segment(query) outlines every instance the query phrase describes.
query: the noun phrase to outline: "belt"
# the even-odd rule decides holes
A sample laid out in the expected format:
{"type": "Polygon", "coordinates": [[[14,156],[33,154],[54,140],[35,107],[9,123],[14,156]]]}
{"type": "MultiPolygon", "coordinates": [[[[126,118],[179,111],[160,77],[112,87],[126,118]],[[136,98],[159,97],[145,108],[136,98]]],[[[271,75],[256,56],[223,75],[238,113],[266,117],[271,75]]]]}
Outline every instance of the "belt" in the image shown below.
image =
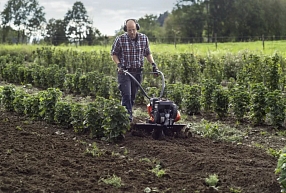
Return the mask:
{"type": "Polygon", "coordinates": [[[142,70],[142,68],[127,68],[128,72],[141,72],[142,70]]]}

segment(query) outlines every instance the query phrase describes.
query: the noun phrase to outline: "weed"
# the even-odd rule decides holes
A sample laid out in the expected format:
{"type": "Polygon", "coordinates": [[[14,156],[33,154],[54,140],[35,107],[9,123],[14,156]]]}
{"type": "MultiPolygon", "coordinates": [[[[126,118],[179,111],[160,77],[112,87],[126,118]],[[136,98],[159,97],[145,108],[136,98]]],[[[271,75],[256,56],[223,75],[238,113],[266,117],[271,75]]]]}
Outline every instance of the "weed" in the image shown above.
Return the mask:
{"type": "Polygon", "coordinates": [[[100,178],[99,183],[102,181],[103,182],[106,184],[111,185],[118,188],[122,186],[123,185],[122,182],[121,177],[119,177],[114,174],[112,175],[114,176],[110,176],[106,178],[100,178]]]}
{"type": "Polygon", "coordinates": [[[12,153],[12,149],[8,149],[6,153],[8,155],[10,155],[12,153]]]}
{"type": "Polygon", "coordinates": [[[244,134],[244,133],[235,128],[233,128],[227,125],[223,124],[219,122],[215,122],[213,123],[203,119],[198,123],[192,124],[190,128],[191,128],[192,132],[202,136],[205,137],[207,137],[216,140],[220,140],[230,142],[238,142],[242,141],[244,134]]]}
{"type": "Polygon", "coordinates": [[[242,192],[241,188],[237,187],[239,188],[236,188],[230,187],[230,192],[233,193],[241,193],[242,192]]]}
{"type": "Polygon", "coordinates": [[[98,148],[95,142],[93,144],[92,142],[91,149],[87,148],[86,149],[85,154],[88,155],[94,156],[98,156],[98,157],[102,155],[103,152],[98,148]]]}
{"type": "Polygon", "coordinates": [[[152,174],[153,173],[158,177],[162,177],[166,174],[164,169],[161,169],[161,165],[159,164],[158,164],[155,166],[156,167],[151,170],[152,174]]]}
{"type": "Polygon", "coordinates": [[[148,158],[142,158],[138,161],[142,162],[146,162],[151,163],[151,160],[148,158]]]}
{"type": "Polygon", "coordinates": [[[128,154],[128,151],[125,147],[124,152],[123,154],[126,155],[128,154]]]}
{"type": "Polygon", "coordinates": [[[218,176],[217,174],[211,174],[213,175],[209,175],[209,177],[205,179],[206,184],[211,187],[216,187],[218,182],[219,181],[218,176]]]}
{"type": "Polygon", "coordinates": [[[271,155],[276,158],[280,158],[279,157],[282,151],[281,150],[277,150],[270,148],[268,148],[267,153],[271,155]]]}

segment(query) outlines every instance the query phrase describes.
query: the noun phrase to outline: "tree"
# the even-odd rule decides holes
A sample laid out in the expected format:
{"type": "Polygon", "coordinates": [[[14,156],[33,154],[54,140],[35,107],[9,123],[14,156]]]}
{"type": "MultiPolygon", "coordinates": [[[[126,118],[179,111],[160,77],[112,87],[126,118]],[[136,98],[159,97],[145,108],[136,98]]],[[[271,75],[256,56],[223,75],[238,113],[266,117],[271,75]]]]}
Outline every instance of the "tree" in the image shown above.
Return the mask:
{"type": "Polygon", "coordinates": [[[178,3],[176,8],[172,10],[172,17],[166,23],[166,27],[165,25],[166,32],[169,37],[175,37],[181,39],[182,42],[201,42],[202,40],[202,36],[206,18],[206,16],[204,12],[204,8],[201,4],[191,3],[190,5],[182,4],[178,3]]]}
{"type": "Polygon", "coordinates": [[[68,11],[65,16],[64,20],[67,24],[67,37],[75,43],[79,43],[81,45],[82,40],[83,40],[87,30],[91,27],[91,23],[88,18],[87,12],[82,2],[78,1],[76,2],[75,2],[72,8],[72,10],[68,10],[68,11]]]}
{"type": "Polygon", "coordinates": [[[1,12],[2,28],[2,41],[3,43],[6,42],[6,38],[8,33],[11,28],[9,25],[9,23],[12,19],[12,15],[10,14],[11,4],[5,4],[6,8],[1,12]]]}
{"type": "Polygon", "coordinates": [[[45,41],[51,43],[51,44],[56,46],[61,44],[66,43],[68,42],[68,38],[66,36],[66,25],[64,21],[59,19],[57,20],[56,21],[53,17],[52,19],[50,19],[46,27],[46,34],[45,41]]]}
{"type": "Polygon", "coordinates": [[[157,35],[156,31],[158,32],[160,25],[157,20],[158,20],[158,17],[154,15],[153,14],[149,15],[146,14],[145,16],[138,19],[138,23],[140,24],[140,32],[144,33],[145,34],[149,37],[150,41],[156,41],[157,35]]]}
{"type": "Polygon", "coordinates": [[[43,24],[46,23],[45,14],[43,11],[44,9],[44,7],[39,5],[37,0],[30,0],[28,4],[28,14],[29,12],[28,19],[27,28],[26,28],[28,36],[36,36],[34,37],[40,36],[43,28],[43,24]]]}
{"type": "MultiPolygon", "coordinates": [[[[17,39],[18,41],[16,42],[20,42],[20,37],[22,37],[22,43],[27,35],[31,35],[33,31],[39,30],[41,28],[41,24],[46,21],[44,17],[45,13],[43,11],[44,8],[40,6],[37,0],[8,0],[8,2],[4,5],[4,9],[1,13],[2,22],[5,29],[8,29],[5,27],[10,26],[11,28],[15,27],[18,31],[17,39]]],[[[4,33],[3,39],[5,39],[5,35],[4,33]]]]}

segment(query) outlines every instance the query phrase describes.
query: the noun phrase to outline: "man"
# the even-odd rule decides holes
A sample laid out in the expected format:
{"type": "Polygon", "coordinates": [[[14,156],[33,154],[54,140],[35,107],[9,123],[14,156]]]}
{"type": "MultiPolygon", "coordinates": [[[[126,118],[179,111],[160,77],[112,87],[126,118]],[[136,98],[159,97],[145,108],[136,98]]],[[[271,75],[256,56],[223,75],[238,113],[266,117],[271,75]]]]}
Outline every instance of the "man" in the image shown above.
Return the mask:
{"type": "Polygon", "coordinates": [[[122,97],[121,102],[122,105],[125,106],[130,116],[130,122],[133,119],[132,114],[132,108],[134,104],[136,95],[138,91],[139,87],[131,77],[123,72],[123,70],[128,70],[140,84],[142,81],[142,74],[144,58],[147,58],[148,62],[152,64],[152,69],[155,74],[158,70],[151,53],[149,46],[149,42],[148,37],[144,34],[138,32],[140,26],[138,22],[134,19],[127,19],[124,24],[124,29],[125,33],[119,36],[117,36],[112,46],[111,53],[112,60],[117,64],[118,84],[119,89],[122,97]]]}

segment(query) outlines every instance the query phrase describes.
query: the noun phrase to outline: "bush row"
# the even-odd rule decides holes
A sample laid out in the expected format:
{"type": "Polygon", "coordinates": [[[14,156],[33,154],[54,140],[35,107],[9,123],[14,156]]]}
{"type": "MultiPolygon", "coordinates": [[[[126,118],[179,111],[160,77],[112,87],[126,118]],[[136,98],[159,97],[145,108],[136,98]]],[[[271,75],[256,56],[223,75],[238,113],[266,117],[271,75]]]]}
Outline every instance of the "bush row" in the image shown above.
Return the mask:
{"type": "Polygon", "coordinates": [[[38,93],[34,94],[29,94],[22,89],[16,89],[14,85],[9,85],[0,88],[0,101],[1,107],[7,111],[18,113],[20,115],[24,115],[36,120],[43,120],[49,123],[58,124],[67,129],[73,128],[73,130],[77,133],[89,132],[91,137],[102,138],[110,141],[115,140],[123,136],[126,131],[130,128],[128,115],[126,109],[122,106],[118,100],[112,99],[106,99],[102,97],[98,97],[92,102],[85,104],[62,100],[62,93],[59,89],[49,88],[38,93]]]}
{"type": "Polygon", "coordinates": [[[83,73],[82,69],[78,68],[74,74],[67,73],[67,71],[64,67],[60,68],[59,66],[55,64],[48,67],[41,66],[36,64],[25,65],[14,63],[6,63],[1,65],[0,66],[0,79],[11,83],[24,84],[30,84],[36,87],[44,89],[51,88],[59,88],[62,92],[68,93],[79,94],[83,96],[100,96],[106,98],[119,98],[119,92],[117,88],[117,83],[114,77],[104,75],[104,74],[97,71],[87,72],[89,73],[83,73]]]}

